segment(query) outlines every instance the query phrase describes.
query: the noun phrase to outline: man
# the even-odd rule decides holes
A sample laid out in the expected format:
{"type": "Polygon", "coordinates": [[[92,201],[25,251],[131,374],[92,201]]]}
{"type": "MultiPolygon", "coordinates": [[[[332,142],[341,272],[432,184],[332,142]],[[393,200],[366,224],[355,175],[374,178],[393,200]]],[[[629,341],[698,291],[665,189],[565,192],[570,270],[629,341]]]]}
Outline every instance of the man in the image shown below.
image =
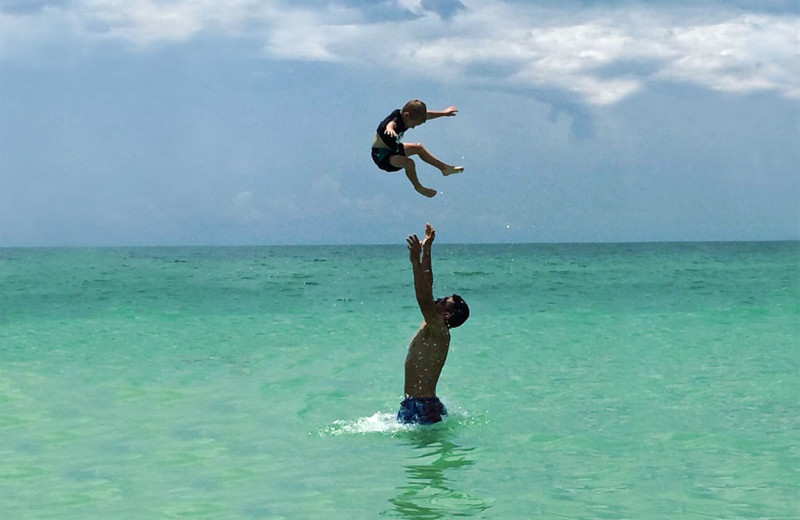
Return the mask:
{"type": "Polygon", "coordinates": [[[432,424],[442,420],[442,416],[448,413],[436,395],[436,387],[448,353],[450,342],[450,329],[462,325],[469,316],[469,309],[465,301],[459,296],[454,294],[448,298],[433,299],[433,276],[431,262],[431,249],[435,236],[435,229],[427,223],[425,238],[421,243],[416,235],[410,235],[407,240],[413,270],[416,298],[424,320],[420,328],[411,341],[405,363],[405,397],[397,416],[398,421],[405,423],[432,424]]]}

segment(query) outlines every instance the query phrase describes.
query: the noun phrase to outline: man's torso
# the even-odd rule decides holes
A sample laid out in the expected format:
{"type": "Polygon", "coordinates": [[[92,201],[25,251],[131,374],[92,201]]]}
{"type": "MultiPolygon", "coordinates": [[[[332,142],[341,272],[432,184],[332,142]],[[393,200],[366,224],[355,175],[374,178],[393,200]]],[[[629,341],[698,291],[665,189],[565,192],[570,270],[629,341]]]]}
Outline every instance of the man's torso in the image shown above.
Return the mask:
{"type": "Polygon", "coordinates": [[[436,387],[448,353],[450,341],[449,331],[443,324],[435,328],[424,323],[410,343],[405,365],[405,393],[407,397],[415,397],[424,398],[436,396],[436,387]]]}

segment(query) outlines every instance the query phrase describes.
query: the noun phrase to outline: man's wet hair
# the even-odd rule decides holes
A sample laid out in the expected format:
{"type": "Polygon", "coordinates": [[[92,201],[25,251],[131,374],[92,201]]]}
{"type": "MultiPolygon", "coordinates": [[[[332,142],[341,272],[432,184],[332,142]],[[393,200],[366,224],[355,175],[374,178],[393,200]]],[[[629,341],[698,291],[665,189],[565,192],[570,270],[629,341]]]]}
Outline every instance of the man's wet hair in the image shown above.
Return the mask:
{"type": "Polygon", "coordinates": [[[452,297],[454,302],[454,306],[449,317],[445,319],[445,323],[448,328],[456,328],[466,322],[469,317],[470,312],[467,303],[458,294],[453,294],[452,297]]]}

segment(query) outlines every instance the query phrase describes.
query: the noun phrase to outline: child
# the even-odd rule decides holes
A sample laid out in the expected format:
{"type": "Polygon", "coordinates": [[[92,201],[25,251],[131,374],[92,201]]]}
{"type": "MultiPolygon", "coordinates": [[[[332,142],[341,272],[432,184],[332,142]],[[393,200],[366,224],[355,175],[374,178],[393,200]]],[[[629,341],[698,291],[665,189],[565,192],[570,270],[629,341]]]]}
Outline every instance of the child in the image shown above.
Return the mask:
{"type": "Polygon", "coordinates": [[[463,172],[464,167],[460,166],[452,166],[444,163],[435,157],[420,143],[410,143],[404,144],[400,142],[406,130],[422,124],[427,120],[445,116],[455,116],[458,111],[456,107],[450,107],[443,111],[428,111],[426,106],[421,100],[411,100],[401,109],[395,110],[379,124],[372,146],[372,157],[377,166],[381,169],[390,172],[405,170],[406,175],[418,192],[428,197],[432,197],[437,194],[436,190],[425,187],[418,180],[414,162],[409,156],[418,155],[425,162],[432,165],[440,170],[444,176],[463,172]]]}

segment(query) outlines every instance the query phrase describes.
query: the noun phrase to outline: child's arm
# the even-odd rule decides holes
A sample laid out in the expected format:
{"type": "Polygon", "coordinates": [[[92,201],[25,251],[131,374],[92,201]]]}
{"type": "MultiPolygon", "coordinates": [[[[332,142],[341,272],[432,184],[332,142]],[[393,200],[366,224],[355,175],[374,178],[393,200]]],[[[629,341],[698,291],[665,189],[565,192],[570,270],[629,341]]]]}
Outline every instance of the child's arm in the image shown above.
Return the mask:
{"type": "Polygon", "coordinates": [[[442,117],[446,117],[455,116],[458,110],[454,105],[442,111],[427,111],[427,118],[428,120],[437,118],[442,117]]]}
{"type": "Polygon", "coordinates": [[[396,122],[394,121],[390,121],[386,126],[384,133],[390,137],[395,138],[397,137],[396,126],[396,122]]]}

